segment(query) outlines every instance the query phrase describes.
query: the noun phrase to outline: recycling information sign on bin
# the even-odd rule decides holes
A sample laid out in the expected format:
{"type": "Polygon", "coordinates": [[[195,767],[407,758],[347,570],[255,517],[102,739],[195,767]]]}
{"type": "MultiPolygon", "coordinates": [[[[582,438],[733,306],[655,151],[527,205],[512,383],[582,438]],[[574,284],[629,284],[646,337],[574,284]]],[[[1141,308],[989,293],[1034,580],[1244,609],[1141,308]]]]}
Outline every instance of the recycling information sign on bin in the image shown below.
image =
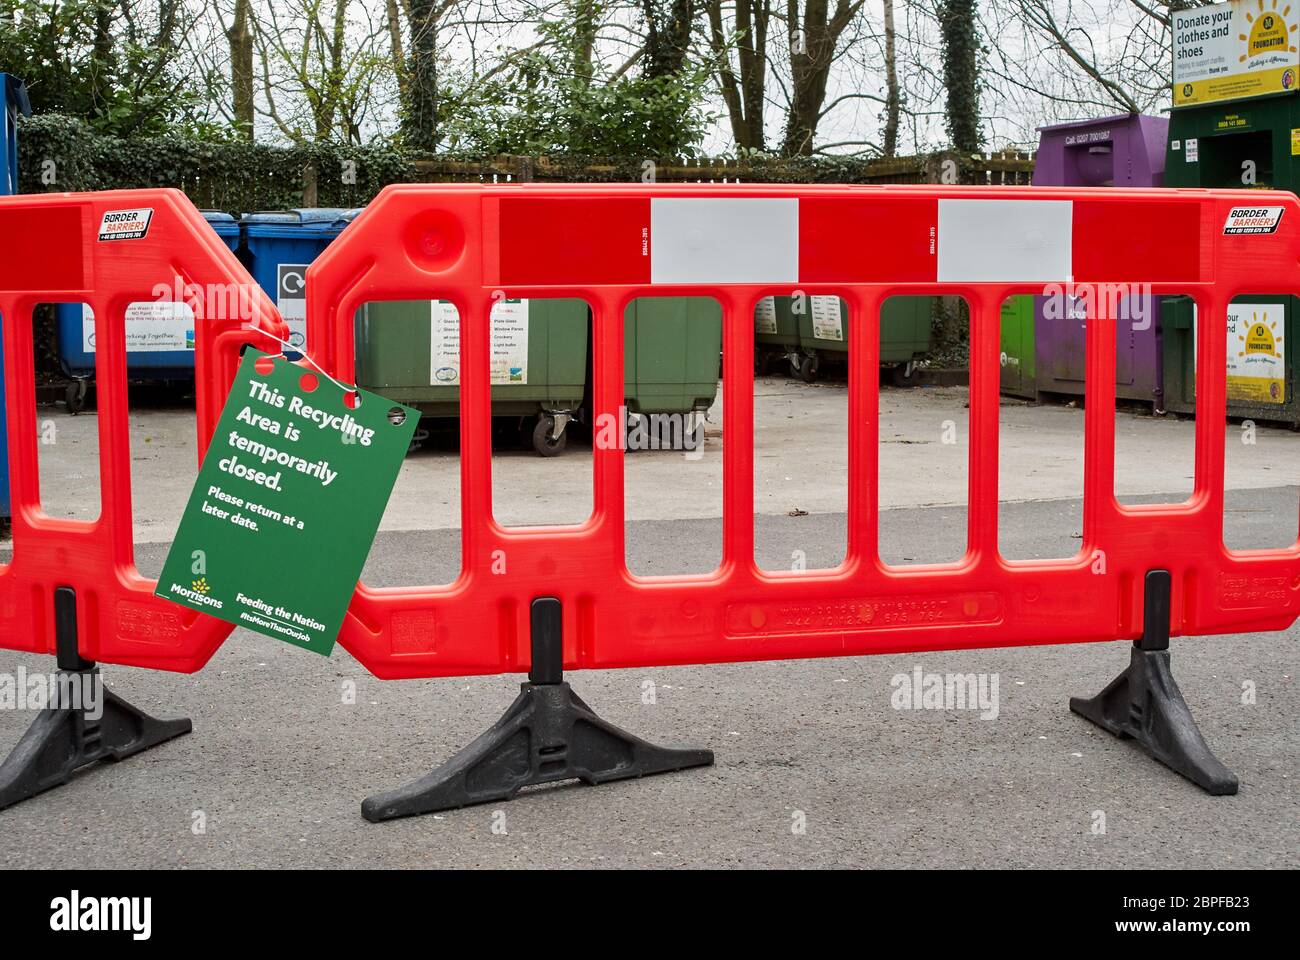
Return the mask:
{"type": "Polygon", "coordinates": [[[290,331],[288,341],[295,349],[306,350],[306,340],[305,274],[310,264],[282,264],[277,266],[277,291],[276,304],[290,331]]]}
{"type": "MultiPolygon", "coordinates": [[[[125,312],[125,328],[126,348],[129,353],[152,352],[193,351],[195,346],[194,315],[189,303],[177,301],[146,301],[130,303],[125,312]]],[[[82,350],[86,353],[96,353],[96,338],[93,312],[89,306],[82,304],[82,350]]]]}
{"type": "MultiPolygon", "coordinates": [[[[499,300],[493,306],[490,316],[490,381],[492,385],[527,384],[528,378],[529,300],[499,300]]],[[[432,301],[430,335],[430,383],[434,385],[453,385],[460,383],[460,324],[458,312],[453,304],[445,301],[432,301]]]]}
{"type": "Polygon", "coordinates": [[[1201,104],[1296,91],[1300,67],[1297,39],[1300,4],[1271,5],[1264,0],[1233,0],[1208,6],[1198,6],[1173,12],[1173,90],[1175,107],[1201,104]]]}
{"type": "Polygon", "coordinates": [[[812,296],[810,311],[814,337],[818,339],[840,341],[844,341],[843,323],[839,296],[812,296]]]}

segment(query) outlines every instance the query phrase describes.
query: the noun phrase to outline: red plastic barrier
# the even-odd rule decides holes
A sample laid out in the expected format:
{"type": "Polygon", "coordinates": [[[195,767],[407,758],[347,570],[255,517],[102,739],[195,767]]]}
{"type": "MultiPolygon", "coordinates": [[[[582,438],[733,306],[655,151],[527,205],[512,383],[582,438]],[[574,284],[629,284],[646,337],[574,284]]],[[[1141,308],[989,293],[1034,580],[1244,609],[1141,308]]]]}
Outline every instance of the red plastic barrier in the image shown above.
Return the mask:
{"type": "Polygon", "coordinates": [[[529,667],[529,601],[544,594],[563,601],[566,669],[849,655],[1137,638],[1141,632],[1143,576],[1154,567],[1173,573],[1173,633],[1210,634],[1287,628],[1300,612],[1300,546],[1232,554],[1222,541],[1226,306],[1238,294],[1299,292],[1300,208],[1294,195],[1256,191],[1101,191],[1021,188],[686,186],[511,186],[390,186],[308,271],[308,330],[319,360],[345,381],[353,375],[353,312],[367,301],[441,298],[455,303],[462,321],[461,453],[462,575],[448,587],[375,589],[359,584],[339,640],[372,672],[387,678],[526,671],[529,667]],[[623,401],[623,310],[635,296],[711,295],[724,307],[724,557],[711,575],[644,579],[629,574],[624,559],[623,451],[594,450],[594,515],[581,526],[507,530],[493,521],[488,357],[490,305],[506,297],[579,297],[593,309],[594,414],[614,417],[623,401]],[[998,552],[999,315],[1003,298],[1068,281],[1151,284],[1150,293],[1194,295],[1200,315],[1195,492],[1185,505],[1125,506],[1113,496],[1115,332],[1105,323],[1089,322],[1083,539],[1074,559],[1009,563],[998,552]],[[760,297],[793,291],[844,297],[856,322],[850,325],[848,552],[838,569],[785,574],[761,571],[753,559],[753,309],[760,297]],[[891,569],[877,556],[877,314],[886,296],[962,295],[971,307],[969,523],[967,554],[957,563],[891,569]],[[1272,234],[1224,233],[1231,207],[1281,207],[1284,214],[1272,234]],[[1105,551],[1105,575],[1092,572],[1097,551],[1105,551]],[[492,573],[494,556],[504,556],[506,573],[492,573]]]}
{"type": "Polygon", "coordinates": [[[79,653],[89,660],[187,672],[201,668],[233,629],[229,624],[187,610],[153,596],[154,582],[139,575],[134,562],[124,314],[129,303],[160,300],[164,288],[202,305],[196,313],[196,379],[198,448],[205,450],[233,378],[239,343],[252,343],[264,349],[277,349],[274,341],[245,329],[250,323],[283,338],[288,332],[273,305],[186,197],[175,189],[0,197],[0,315],[3,319],[4,363],[12,492],[13,559],[0,567],[0,648],[55,654],[54,593],[60,586],[76,589],[79,653]],[[38,478],[38,414],[35,403],[32,316],[37,303],[84,302],[95,313],[101,516],[93,522],[49,518],[42,510],[38,478]]]}
{"type": "MultiPolygon", "coordinates": [[[[357,589],[340,640],[375,675],[390,678],[528,671],[530,664],[529,603],[540,595],[562,601],[566,669],[882,653],[1136,638],[1141,633],[1143,578],[1154,567],[1173,573],[1172,632],[1206,634],[1285,629],[1300,613],[1300,546],[1237,554],[1222,542],[1226,305],[1239,294],[1299,293],[1300,206],[1293,195],[1262,192],[715,186],[701,186],[399,186],[386,189],[308,271],[308,326],[316,359],[343,380],[353,375],[353,314],[367,300],[444,298],[456,304],[462,319],[462,575],[449,587],[357,589]],[[623,309],[637,296],[709,295],[724,309],[724,557],[714,574],[645,579],[629,574],[624,559],[623,451],[594,450],[594,515],[580,526],[505,530],[492,516],[488,314],[501,294],[511,297],[581,297],[593,308],[594,413],[614,417],[623,401],[623,309]],[[1152,294],[1190,294],[1199,305],[1195,494],[1183,505],[1124,506],[1113,497],[1115,333],[1104,323],[1089,323],[1083,541],[1071,560],[1009,563],[997,553],[999,312],[1004,297],[1066,282],[1150,282],[1152,294]],[[762,572],[753,559],[753,308],[761,297],[794,291],[844,297],[857,321],[850,325],[849,537],[846,561],[834,571],[762,572]],[[968,550],[957,563],[891,569],[877,556],[877,314],[886,296],[962,295],[972,307],[968,550]],[[1225,234],[1231,207],[1281,207],[1284,213],[1272,234],[1225,234]],[[1092,572],[1097,550],[1106,553],[1106,574],[1092,572]],[[499,550],[507,572],[491,572],[499,550]]],[[[128,302],[153,299],[157,283],[253,283],[184,197],[170,190],[0,198],[0,287],[14,500],[14,561],[0,568],[0,647],[53,653],[53,590],[73,586],[80,606],[81,653],[92,660],[184,671],[199,669],[232,628],[159,600],[133,566],[123,313],[128,302]],[[36,302],[84,300],[96,311],[102,514],[94,523],[52,520],[39,509],[30,315],[36,302]],[[107,211],[151,207],[152,221],[142,239],[99,240],[107,211]]],[[[197,324],[198,434],[202,452],[231,381],[241,343],[276,349],[244,321],[286,335],[274,309],[257,290],[248,319],[205,319],[197,324]]]]}

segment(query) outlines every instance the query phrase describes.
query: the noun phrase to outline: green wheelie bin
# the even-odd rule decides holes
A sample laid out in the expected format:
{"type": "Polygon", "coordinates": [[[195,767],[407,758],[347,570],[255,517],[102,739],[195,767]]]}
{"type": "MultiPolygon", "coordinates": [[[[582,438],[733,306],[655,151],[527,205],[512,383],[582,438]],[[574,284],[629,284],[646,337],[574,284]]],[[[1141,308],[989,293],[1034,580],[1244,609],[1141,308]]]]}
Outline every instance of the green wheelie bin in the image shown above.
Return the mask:
{"type": "Polygon", "coordinates": [[[668,415],[682,441],[654,443],[650,446],[691,449],[704,438],[700,416],[712,406],[718,391],[721,359],[722,315],[721,304],[709,297],[637,298],[626,307],[624,322],[624,397],[629,419],[629,450],[637,447],[633,440],[634,430],[649,426],[652,436],[664,437],[663,425],[668,415]]]}
{"type": "MultiPolygon", "coordinates": [[[[892,296],[883,302],[880,315],[880,365],[889,370],[892,382],[898,386],[908,386],[915,382],[915,360],[929,351],[931,344],[931,320],[935,299],[925,296],[892,296]]],[[[813,296],[808,298],[808,308],[797,315],[800,342],[799,351],[791,360],[792,372],[807,383],[815,381],[826,355],[846,354],[848,350],[848,307],[840,298],[833,296],[813,296]]],[[[784,298],[789,306],[791,298],[784,298]]]]}
{"type": "MultiPolygon", "coordinates": [[[[588,307],[577,299],[503,300],[493,307],[491,343],[492,416],[519,418],[521,427],[531,432],[532,447],[542,456],[556,456],[567,445],[567,425],[582,403],[586,378],[588,307]]],[[[372,301],[358,310],[355,321],[355,368],[358,385],[419,410],[429,418],[453,418],[459,416],[460,361],[458,316],[454,307],[445,301],[372,301]]]]}
{"type": "Polygon", "coordinates": [[[1001,364],[1000,393],[1033,400],[1037,400],[1035,330],[1035,305],[1033,295],[1014,295],[1006,298],[1002,303],[1000,316],[1001,364]]]}
{"type": "Polygon", "coordinates": [[[773,362],[779,360],[792,361],[799,355],[799,334],[798,321],[790,307],[790,298],[769,296],[760,300],[755,308],[755,351],[756,371],[763,375],[770,371],[773,362]]]}

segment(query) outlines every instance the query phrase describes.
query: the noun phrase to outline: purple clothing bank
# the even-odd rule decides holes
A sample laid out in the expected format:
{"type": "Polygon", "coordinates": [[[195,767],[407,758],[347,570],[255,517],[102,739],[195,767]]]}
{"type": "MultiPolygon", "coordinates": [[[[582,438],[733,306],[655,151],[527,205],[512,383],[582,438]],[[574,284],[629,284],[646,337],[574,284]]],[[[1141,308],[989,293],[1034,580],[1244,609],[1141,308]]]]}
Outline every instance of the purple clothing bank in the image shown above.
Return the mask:
{"type": "MultiPolygon", "coordinates": [[[[1032,183],[1037,186],[1097,187],[1158,187],[1163,185],[1168,118],[1140,115],[1120,115],[1100,119],[1042,127],[1032,183]]],[[[1151,403],[1156,410],[1163,410],[1163,383],[1158,304],[1149,297],[1136,297],[1108,306],[1115,311],[1117,336],[1116,383],[1117,397],[1151,403]]],[[[1037,390],[1042,393],[1083,394],[1085,373],[1084,326],[1081,310],[1073,309],[1069,296],[1050,305],[1046,296],[1036,296],[1035,307],[1037,390]]]]}

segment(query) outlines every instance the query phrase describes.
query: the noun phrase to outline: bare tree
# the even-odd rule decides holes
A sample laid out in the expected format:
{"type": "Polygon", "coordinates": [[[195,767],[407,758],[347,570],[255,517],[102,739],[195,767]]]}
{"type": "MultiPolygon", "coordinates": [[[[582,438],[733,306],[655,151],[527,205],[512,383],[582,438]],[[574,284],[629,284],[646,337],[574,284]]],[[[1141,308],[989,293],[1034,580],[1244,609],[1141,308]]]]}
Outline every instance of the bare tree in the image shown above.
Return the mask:
{"type": "Polygon", "coordinates": [[[786,13],[790,44],[791,92],[782,152],[787,156],[812,155],[819,121],[822,119],[828,79],[841,35],[862,7],[862,0],[837,0],[832,12],[828,0],[806,0],[802,16],[799,10],[799,0],[786,0],[786,13]]]}
{"type": "Polygon", "coordinates": [[[253,139],[255,115],[254,96],[254,40],[251,26],[252,10],[252,0],[236,0],[233,21],[226,33],[230,50],[230,72],[233,119],[233,125],[239,136],[249,140],[253,139]]]}
{"type": "Polygon", "coordinates": [[[894,0],[883,0],[883,17],[885,44],[884,64],[886,77],[886,85],[885,124],[883,138],[883,152],[886,157],[894,157],[897,151],[900,116],[900,94],[897,69],[896,32],[894,17],[894,0]]]}
{"type": "Polygon", "coordinates": [[[707,0],[708,42],[717,83],[728,114],[733,138],[737,147],[743,150],[766,150],[764,112],[766,107],[765,90],[769,67],[768,48],[768,28],[772,13],[770,0],[734,0],[735,31],[732,37],[727,36],[724,25],[722,0],[707,0]],[[737,66],[732,66],[731,49],[735,46],[737,66]]]}
{"type": "Polygon", "coordinates": [[[409,0],[410,38],[409,59],[406,69],[406,99],[403,104],[403,131],[408,143],[419,148],[432,150],[437,142],[438,83],[437,72],[438,20],[441,4],[436,0],[409,0]]]}
{"type": "Polygon", "coordinates": [[[643,58],[643,72],[648,77],[670,77],[679,75],[685,66],[698,9],[694,0],[641,0],[646,31],[643,58]]]}
{"type": "Polygon", "coordinates": [[[109,79],[113,73],[111,63],[114,45],[113,28],[114,4],[109,0],[95,0],[94,9],[94,30],[91,51],[91,61],[90,81],[92,96],[92,102],[101,103],[106,100],[109,79]]]}
{"type": "Polygon", "coordinates": [[[946,124],[952,147],[966,155],[981,150],[984,141],[980,113],[979,34],[975,13],[977,0],[940,0],[937,10],[943,41],[943,66],[946,91],[946,124]]]}
{"type": "Polygon", "coordinates": [[[981,67],[988,81],[983,91],[989,118],[1008,140],[1027,147],[1037,140],[1037,125],[1093,117],[1115,112],[1154,112],[1168,105],[1171,56],[1170,11],[1203,4],[1204,0],[1174,0],[1156,5],[1143,0],[1072,0],[1069,5],[1044,6],[1035,0],[981,0],[982,33],[988,53],[981,67]]]}
{"type": "Polygon", "coordinates": [[[256,109],[270,120],[280,134],[296,142],[340,140],[360,143],[363,123],[375,105],[375,90],[382,78],[391,74],[391,57],[382,45],[388,29],[386,22],[374,23],[366,6],[356,0],[291,0],[287,11],[278,3],[264,6],[262,16],[253,18],[256,52],[261,74],[261,97],[256,109]]]}
{"type": "MultiPolygon", "coordinates": [[[[1063,53],[1125,113],[1139,113],[1140,109],[1136,101],[1120,83],[1108,76],[1095,60],[1095,51],[1081,49],[1071,38],[1071,33],[1088,42],[1087,31],[1075,32],[1058,24],[1056,17],[1050,4],[1044,0],[1019,0],[1020,11],[1028,24],[1043,33],[1057,49],[1063,53]]],[[[1158,19],[1162,15],[1151,11],[1158,19]]]]}
{"type": "MultiPolygon", "coordinates": [[[[403,27],[403,10],[407,5],[404,0],[385,0],[385,13],[393,70],[398,82],[399,98],[404,104],[408,95],[407,67],[404,50],[403,27]]],[[[405,19],[409,20],[409,11],[405,19]]]]}
{"type": "Polygon", "coordinates": [[[589,83],[593,80],[595,71],[594,56],[600,18],[597,0],[574,0],[572,16],[573,30],[572,69],[574,76],[589,83]]]}
{"type": "MultiPolygon", "coordinates": [[[[954,145],[1032,143],[1036,125],[1124,110],[1150,112],[1168,103],[1171,12],[1207,0],[882,0],[879,6],[856,0],[426,0],[208,0],[203,6],[180,0],[75,0],[84,12],[74,74],[82,95],[100,94],[102,110],[119,111],[103,78],[128,72],[150,91],[148,70],[163,70],[196,123],[228,123],[239,136],[304,142],[322,138],[361,141],[395,135],[420,149],[440,149],[449,135],[448,118],[490,100],[501,83],[527,83],[527,72],[542,62],[551,81],[606,86],[630,76],[712,75],[719,125],[709,145],[790,154],[896,154],[954,145]],[[974,25],[957,50],[950,29],[955,21],[974,25]],[[156,60],[132,51],[157,49],[156,60]]],[[[0,12],[28,19],[37,4],[0,2],[0,12]]]]}

